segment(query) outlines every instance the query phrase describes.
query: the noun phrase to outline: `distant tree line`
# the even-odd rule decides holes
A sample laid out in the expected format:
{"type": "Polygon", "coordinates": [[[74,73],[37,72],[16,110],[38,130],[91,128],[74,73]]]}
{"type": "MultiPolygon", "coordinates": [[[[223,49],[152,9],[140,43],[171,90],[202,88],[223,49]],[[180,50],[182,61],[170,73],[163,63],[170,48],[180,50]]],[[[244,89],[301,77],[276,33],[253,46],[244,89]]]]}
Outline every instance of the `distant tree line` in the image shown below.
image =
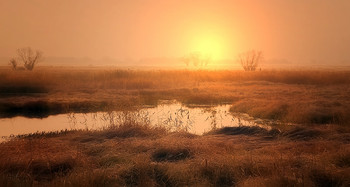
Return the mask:
{"type": "MultiPolygon", "coordinates": [[[[256,71],[258,68],[263,59],[263,53],[262,51],[250,50],[252,51],[247,51],[239,54],[238,57],[238,61],[241,65],[244,70],[247,71],[256,71]]],[[[204,67],[208,65],[211,61],[212,60],[210,55],[204,55],[199,52],[193,52],[188,54],[181,58],[182,62],[184,62],[188,68],[191,64],[195,67],[204,67]]]]}
{"type": "Polygon", "coordinates": [[[204,67],[208,65],[211,61],[211,56],[209,55],[203,55],[202,53],[198,52],[193,52],[186,55],[181,59],[185,64],[187,67],[191,65],[191,64],[195,67],[204,67]]]}

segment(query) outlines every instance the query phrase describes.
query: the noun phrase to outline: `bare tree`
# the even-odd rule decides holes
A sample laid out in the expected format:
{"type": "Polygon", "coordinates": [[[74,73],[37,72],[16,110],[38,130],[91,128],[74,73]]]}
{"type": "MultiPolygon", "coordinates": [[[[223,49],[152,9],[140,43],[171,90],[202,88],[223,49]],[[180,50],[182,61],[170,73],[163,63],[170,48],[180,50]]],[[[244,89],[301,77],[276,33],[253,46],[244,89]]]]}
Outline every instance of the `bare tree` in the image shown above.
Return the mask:
{"type": "Polygon", "coordinates": [[[208,65],[211,60],[211,57],[208,55],[202,55],[201,53],[197,52],[193,52],[183,57],[182,60],[186,65],[187,66],[189,66],[192,62],[193,66],[198,67],[198,66],[203,67],[208,65]]]}
{"type": "Polygon", "coordinates": [[[17,62],[15,58],[11,58],[9,63],[14,71],[15,69],[16,71],[18,63],[17,62]]]}
{"type": "Polygon", "coordinates": [[[238,59],[242,66],[245,71],[255,71],[257,68],[259,64],[262,60],[263,59],[263,55],[262,51],[258,51],[252,50],[253,51],[248,51],[244,53],[242,53],[238,55],[238,59]]]}
{"type": "Polygon", "coordinates": [[[37,50],[35,52],[29,47],[25,48],[23,48],[17,49],[17,53],[18,57],[22,62],[24,66],[25,69],[30,70],[30,71],[34,69],[35,65],[42,59],[42,52],[41,52],[37,50]]]}

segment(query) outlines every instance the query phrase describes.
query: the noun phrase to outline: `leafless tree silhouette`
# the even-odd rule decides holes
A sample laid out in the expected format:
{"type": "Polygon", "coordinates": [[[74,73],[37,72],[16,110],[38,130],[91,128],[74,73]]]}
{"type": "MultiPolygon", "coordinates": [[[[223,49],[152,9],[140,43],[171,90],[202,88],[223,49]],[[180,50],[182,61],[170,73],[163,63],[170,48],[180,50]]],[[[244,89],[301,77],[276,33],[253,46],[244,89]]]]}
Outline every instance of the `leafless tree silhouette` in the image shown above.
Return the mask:
{"type": "MultiPolygon", "coordinates": [[[[17,53],[18,57],[22,62],[24,66],[25,69],[32,71],[37,63],[42,59],[42,52],[41,52],[37,50],[35,52],[29,47],[25,48],[23,48],[17,49],[17,53]]],[[[15,67],[17,67],[17,63],[15,59],[11,59],[10,63],[12,64],[12,67],[14,67],[14,63],[16,64],[15,67]]]]}
{"type": "Polygon", "coordinates": [[[259,64],[262,60],[263,59],[263,55],[262,51],[258,51],[252,50],[253,51],[248,51],[240,54],[238,55],[238,59],[240,63],[245,71],[255,71],[257,68],[259,64]]]}
{"type": "Polygon", "coordinates": [[[211,60],[211,57],[208,55],[202,55],[201,53],[197,52],[193,52],[183,57],[182,60],[186,65],[187,66],[188,66],[192,63],[194,67],[203,67],[208,65],[211,60]]]}
{"type": "Polygon", "coordinates": [[[9,63],[14,71],[15,69],[16,71],[18,63],[17,62],[15,58],[11,58],[9,63]]]}

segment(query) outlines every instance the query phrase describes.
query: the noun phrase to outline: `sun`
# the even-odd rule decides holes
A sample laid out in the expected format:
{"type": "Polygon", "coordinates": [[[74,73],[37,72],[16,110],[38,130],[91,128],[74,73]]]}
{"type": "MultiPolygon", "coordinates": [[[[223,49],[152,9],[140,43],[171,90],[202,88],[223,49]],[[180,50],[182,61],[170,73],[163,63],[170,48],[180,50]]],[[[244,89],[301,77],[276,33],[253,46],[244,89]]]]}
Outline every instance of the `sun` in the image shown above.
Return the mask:
{"type": "Polygon", "coordinates": [[[198,52],[206,56],[210,56],[211,58],[216,59],[216,60],[225,58],[224,50],[225,46],[225,43],[222,37],[223,36],[207,33],[202,33],[204,34],[199,34],[194,37],[192,43],[192,51],[198,52]]]}

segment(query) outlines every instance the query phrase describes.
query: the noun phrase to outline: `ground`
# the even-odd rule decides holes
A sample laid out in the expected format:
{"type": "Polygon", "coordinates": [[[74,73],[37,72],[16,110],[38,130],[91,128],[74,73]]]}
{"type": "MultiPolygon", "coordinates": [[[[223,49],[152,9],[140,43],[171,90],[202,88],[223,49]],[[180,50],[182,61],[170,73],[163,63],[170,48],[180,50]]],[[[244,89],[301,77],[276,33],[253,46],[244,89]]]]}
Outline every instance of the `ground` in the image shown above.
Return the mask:
{"type": "Polygon", "coordinates": [[[200,136],[182,132],[167,132],[161,128],[152,128],[147,126],[126,124],[127,125],[96,132],[86,131],[71,131],[47,134],[33,134],[0,144],[0,165],[2,186],[41,184],[63,186],[193,186],[348,186],[350,182],[350,131],[334,126],[305,128],[299,127],[292,127],[283,131],[270,131],[257,127],[229,127],[212,131],[207,134],[200,136]]]}
{"type": "Polygon", "coordinates": [[[350,168],[350,108],[350,72],[335,70],[288,70],[252,72],[233,71],[143,70],[95,69],[65,69],[43,68],[33,72],[13,72],[1,69],[0,109],[2,117],[22,116],[33,117],[44,117],[56,113],[122,110],[126,112],[147,105],[156,105],[159,100],[168,99],[175,99],[185,104],[200,104],[213,105],[223,103],[232,104],[231,111],[247,113],[253,117],[273,120],[280,122],[272,125],[271,130],[255,127],[235,127],[215,129],[203,135],[194,135],[184,131],[171,132],[164,128],[137,123],[131,119],[99,131],[68,131],[22,135],[0,144],[0,186],[38,185],[69,186],[350,186],[350,168]]]}

